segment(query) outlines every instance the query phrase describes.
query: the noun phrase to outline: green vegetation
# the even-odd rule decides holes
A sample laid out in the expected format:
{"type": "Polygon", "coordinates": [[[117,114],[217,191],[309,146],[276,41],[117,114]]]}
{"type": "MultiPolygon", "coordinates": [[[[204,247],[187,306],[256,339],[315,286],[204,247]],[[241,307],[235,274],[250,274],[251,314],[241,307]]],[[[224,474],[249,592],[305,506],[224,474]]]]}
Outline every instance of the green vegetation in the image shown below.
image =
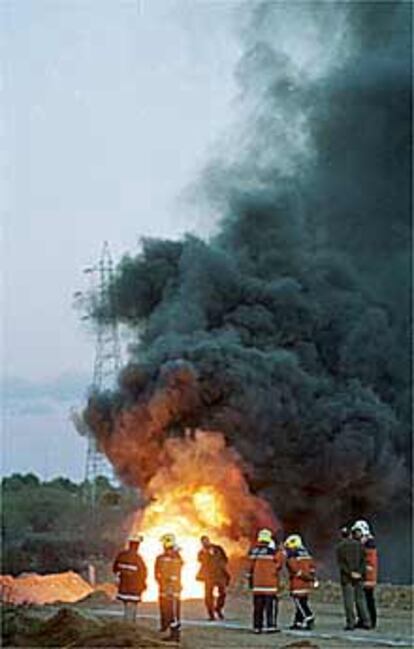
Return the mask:
{"type": "Polygon", "coordinates": [[[16,575],[22,572],[56,572],[70,570],[85,572],[88,563],[92,562],[97,566],[100,580],[105,578],[112,558],[128,532],[130,517],[137,508],[139,503],[136,492],[115,487],[104,477],[98,477],[93,486],[89,483],[76,484],[65,478],[60,477],[43,483],[33,474],[22,475],[15,474],[2,480],[2,573],[16,575]],[[95,495],[95,508],[91,506],[92,489],[95,495]]]}

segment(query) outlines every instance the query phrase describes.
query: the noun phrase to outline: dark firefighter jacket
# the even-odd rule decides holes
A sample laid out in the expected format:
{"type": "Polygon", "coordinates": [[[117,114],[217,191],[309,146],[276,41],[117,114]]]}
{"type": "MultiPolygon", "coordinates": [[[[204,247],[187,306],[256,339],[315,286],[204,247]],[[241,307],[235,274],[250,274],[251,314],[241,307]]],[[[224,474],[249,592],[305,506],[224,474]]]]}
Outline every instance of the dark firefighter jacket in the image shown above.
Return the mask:
{"type": "Polygon", "coordinates": [[[135,550],[128,549],[120,552],[116,558],[113,565],[113,572],[119,575],[118,593],[116,598],[126,601],[140,601],[142,592],[146,589],[146,585],[147,569],[141,557],[135,550]]]}
{"type": "Polygon", "coordinates": [[[302,547],[294,550],[287,550],[287,557],[286,561],[289,577],[289,588],[292,595],[308,595],[309,593],[314,587],[316,576],[316,571],[313,559],[307,550],[308,549],[302,547]]]}
{"type": "Polygon", "coordinates": [[[166,550],[156,558],[155,567],[155,578],[159,584],[160,596],[179,596],[181,591],[181,572],[183,561],[178,550],[172,548],[166,550]]]}
{"type": "Polygon", "coordinates": [[[250,586],[254,595],[276,595],[279,590],[279,574],[284,564],[285,555],[283,551],[266,543],[258,543],[250,549],[248,557],[249,561],[249,580],[250,586]]]}
{"type": "Polygon", "coordinates": [[[369,588],[374,588],[377,583],[378,575],[378,556],[374,537],[370,536],[363,544],[365,564],[366,569],[365,574],[364,587],[369,588]]]}
{"type": "Polygon", "coordinates": [[[340,579],[342,584],[348,584],[363,579],[365,576],[366,568],[364,552],[364,548],[360,541],[351,538],[341,540],[338,544],[336,550],[337,561],[340,573],[340,579]]]}
{"type": "Polygon", "coordinates": [[[226,568],[228,561],[226,554],[223,548],[218,545],[212,544],[207,548],[202,548],[198,554],[198,560],[201,565],[196,578],[200,581],[204,581],[219,586],[227,586],[230,580],[230,576],[226,568]]]}

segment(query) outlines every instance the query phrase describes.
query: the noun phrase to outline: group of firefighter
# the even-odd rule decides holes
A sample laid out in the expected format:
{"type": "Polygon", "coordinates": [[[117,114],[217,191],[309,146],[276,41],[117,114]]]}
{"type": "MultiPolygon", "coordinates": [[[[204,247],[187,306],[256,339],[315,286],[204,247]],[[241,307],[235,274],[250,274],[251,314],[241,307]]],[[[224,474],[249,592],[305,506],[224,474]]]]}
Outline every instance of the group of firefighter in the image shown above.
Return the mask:
{"type": "MultiPolygon", "coordinates": [[[[290,629],[311,630],[316,620],[309,604],[309,595],[318,585],[315,563],[299,534],[291,534],[282,542],[277,542],[270,529],[261,529],[248,553],[248,570],[246,575],[253,598],[253,632],[259,634],[263,632],[272,633],[280,631],[277,625],[279,598],[281,594],[280,572],[286,567],[289,580],[289,592],[294,604],[294,617],[290,629]]],[[[374,539],[367,521],[359,520],[350,526],[341,528],[341,536],[336,549],[346,620],[345,630],[375,628],[377,619],[374,592],[377,579],[377,553],[374,539]]],[[[162,551],[156,559],[154,571],[159,590],[160,631],[168,633],[167,640],[179,641],[181,623],[180,606],[182,559],[174,534],[165,534],[161,539],[162,551]]],[[[200,568],[196,578],[205,584],[205,604],[209,621],[224,619],[224,608],[230,577],[227,567],[228,559],[224,550],[220,545],[212,543],[206,534],[200,538],[201,545],[198,557],[200,568]]],[[[146,587],[147,570],[139,551],[142,536],[129,537],[127,549],[120,552],[113,565],[113,572],[118,575],[118,599],[124,602],[124,616],[127,621],[136,621],[137,606],[146,587]]]]}

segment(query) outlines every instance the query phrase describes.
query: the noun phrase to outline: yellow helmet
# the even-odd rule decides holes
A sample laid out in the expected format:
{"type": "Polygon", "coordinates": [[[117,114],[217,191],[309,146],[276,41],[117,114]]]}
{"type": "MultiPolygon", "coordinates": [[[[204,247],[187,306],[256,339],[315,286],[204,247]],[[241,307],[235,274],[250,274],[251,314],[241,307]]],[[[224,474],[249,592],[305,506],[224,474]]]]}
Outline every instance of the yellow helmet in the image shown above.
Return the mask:
{"type": "Polygon", "coordinates": [[[272,534],[271,530],[267,529],[261,529],[258,533],[257,537],[257,541],[260,543],[271,543],[273,539],[272,538],[272,534]]]}
{"type": "Polygon", "coordinates": [[[132,543],[134,542],[137,543],[142,543],[143,539],[143,536],[138,534],[132,534],[128,537],[128,541],[132,543]]]}
{"type": "Polygon", "coordinates": [[[295,535],[291,535],[285,540],[284,544],[285,548],[290,549],[298,549],[302,547],[303,545],[302,541],[301,536],[293,534],[295,535]]]}
{"type": "Polygon", "coordinates": [[[165,549],[166,548],[173,548],[176,544],[176,540],[174,534],[168,533],[163,535],[160,539],[165,549]]]}

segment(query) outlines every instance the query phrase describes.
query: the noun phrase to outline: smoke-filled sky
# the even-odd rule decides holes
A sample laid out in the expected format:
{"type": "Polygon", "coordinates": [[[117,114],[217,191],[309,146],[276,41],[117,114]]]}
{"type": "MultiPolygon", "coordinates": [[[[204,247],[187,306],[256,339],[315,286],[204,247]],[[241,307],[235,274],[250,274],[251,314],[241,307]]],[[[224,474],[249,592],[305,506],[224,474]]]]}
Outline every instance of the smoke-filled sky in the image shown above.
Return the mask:
{"type": "MultiPolygon", "coordinates": [[[[116,391],[93,396],[84,415],[123,480],[145,488],[168,460],[167,439],[195,429],[219,430],[245,461],[251,488],[268,500],[286,529],[304,531],[316,540],[333,535],[332,526],[361,515],[380,524],[391,516],[407,517],[411,439],[410,315],[411,159],[411,6],[406,3],[266,3],[254,5],[239,26],[242,51],[235,70],[240,108],[234,125],[205,167],[203,178],[193,186],[193,197],[222,219],[208,241],[191,235],[175,241],[147,239],[140,251],[135,247],[118,268],[113,291],[116,318],[128,326],[135,341],[116,391]]],[[[106,304],[91,314],[103,318],[106,304]]]]}
{"type": "Polygon", "coordinates": [[[175,236],[187,229],[209,231],[212,219],[185,209],[187,186],[197,177],[217,140],[233,119],[235,92],[234,67],[241,47],[234,30],[234,4],[158,0],[82,0],[78,2],[10,0],[1,4],[0,28],[6,63],[2,89],[8,170],[5,191],[8,197],[2,258],[5,292],[3,324],[4,329],[5,393],[3,440],[3,473],[33,470],[45,476],[62,473],[81,479],[84,468],[84,443],[73,430],[67,416],[71,405],[80,404],[92,373],[94,340],[79,324],[79,314],[72,309],[72,292],[87,287],[81,270],[97,260],[104,240],[109,240],[115,258],[144,235],[175,236]]]}
{"type": "Polygon", "coordinates": [[[353,515],[354,507],[378,511],[406,485],[404,467],[408,444],[409,392],[407,364],[409,201],[409,5],[405,3],[328,3],[314,2],[246,4],[143,2],[24,3],[15,1],[4,8],[9,59],[5,82],[11,174],[10,210],[6,230],[6,367],[9,395],[5,432],[5,472],[31,468],[40,472],[82,475],[84,449],[68,422],[67,411],[89,380],[93,357],[93,339],[85,335],[71,306],[71,295],[82,283],[82,268],[98,256],[102,240],[109,239],[115,252],[138,252],[137,241],[144,234],[175,240],[184,231],[215,234],[209,244],[195,238],[145,245],[144,254],[124,263],[119,276],[119,319],[145,335],[113,401],[94,404],[89,417],[121,474],[135,484],[136,467],[123,454],[118,435],[133,441],[137,427],[162,449],[162,438],[187,426],[219,429],[250,463],[250,483],[270,500],[284,520],[330,520],[331,515],[353,515]],[[299,481],[294,481],[298,464],[303,468],[299,481]]]}

